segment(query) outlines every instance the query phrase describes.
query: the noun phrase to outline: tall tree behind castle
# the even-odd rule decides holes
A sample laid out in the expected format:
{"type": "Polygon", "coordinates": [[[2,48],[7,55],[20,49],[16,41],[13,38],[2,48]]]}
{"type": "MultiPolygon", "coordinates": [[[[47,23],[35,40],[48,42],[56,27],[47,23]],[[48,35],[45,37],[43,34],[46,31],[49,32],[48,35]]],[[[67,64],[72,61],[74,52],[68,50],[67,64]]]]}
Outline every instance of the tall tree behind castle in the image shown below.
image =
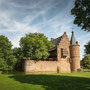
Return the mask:
{"type": "Polygon", "coordinates": [[[76,24],[86,31],[90,31],[90,0],[76,0],[75,3],[75,5],[73,9],[71,10],[71,14],[75,16],[74,24],[76,24]]]}

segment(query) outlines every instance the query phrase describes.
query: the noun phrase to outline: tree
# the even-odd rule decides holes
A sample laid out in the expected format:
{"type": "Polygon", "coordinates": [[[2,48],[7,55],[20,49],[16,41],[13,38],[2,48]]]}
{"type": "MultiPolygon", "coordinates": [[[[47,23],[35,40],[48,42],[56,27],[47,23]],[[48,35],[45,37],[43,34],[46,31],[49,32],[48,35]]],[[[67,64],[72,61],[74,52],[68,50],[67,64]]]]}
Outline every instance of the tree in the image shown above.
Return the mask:
{"type": "Polygon", "coordinates": [[[90,40],[85,46],[84,44],[85,50],[85,54],[90,56],[90,40]]]}
{"type": "Polygon", "coordinates": [[[44,34],[40,33],[28,33],[30,34],[26,34],[26,36],[21,38],[20,43],[20,47],[23,53],[24,58],[26,59],[30,58],[31,59],[46,59],[49,55],[49,51],[52,46],[52,44],[48,39],[45,35],[44,37],[44,34]]]}
{"type": "Polygon", "coordinates": [[[15,47],[14,49],[13,47],[13,54],[17,59],[18,60],[15,66],[15,70],[22,70],[23,57],[23,54],[21,48],[19,48],[15,47]]]}
{"type": "Polygon", "coordinates": [[[8,38],[2,35],[0,37],[0,57],[6,59],[7,59],[7,58],[12,52],[11,48],[12,46],[11,42],[8,40],[8,38]]]}
{"type": "Polygon", "coordinates": [[[0,35],[0,67],[4,70],[13,70],[15,65],[17,61],[17,60],[13,54],[12,50],[11,47],[12,49],[12,44],[8,39],[8,38],[2,35],[0,35]]]}
{"type": "Polygon", "coordinates": [[[90,40],[85,46],[84,44],[85,50],[85,55],[83,59],[82,60],[82,64],[84,68],[90,69],[90,40]]]}
{"type": "Polygon", "coordinates": [[[17,62],[17,58],[13,55],[10,55],[7,60],[8,70],[15,70],[15,66],[17,62]]]}
{"type": "Polygon", "coordinates": [[[83,28],[81,29],[84,29],[86,31],[90,31],[90,0],[76,0],[75,2],[75,6],[74,7],[71,11],[71,14],[75,16],[74,24],[76,24],[81,27],[83,28]]]}
{"type": "Polygon", "coordinates": [[[90,56],[85,56],[82,60],[82,64],[84,68],[90,69],[90,56]]]}
{"type": "Polygon", "coordinates": [[[13,47],[13,55],[19,60],[23,59],[23,54],[21,48],[19,48],[15,47],[14,49],[13,47]]]}

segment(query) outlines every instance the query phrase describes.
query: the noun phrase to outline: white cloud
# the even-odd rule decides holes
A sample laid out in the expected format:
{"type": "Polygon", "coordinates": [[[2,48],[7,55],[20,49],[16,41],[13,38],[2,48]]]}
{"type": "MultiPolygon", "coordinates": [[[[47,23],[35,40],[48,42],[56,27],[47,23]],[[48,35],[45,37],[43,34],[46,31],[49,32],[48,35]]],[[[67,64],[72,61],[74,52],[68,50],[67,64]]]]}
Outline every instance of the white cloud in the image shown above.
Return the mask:
{"type": "Polygon", "coordinates": [[[53,5],[54,5],[56,4],[52,1],[56,1],[54,0],[27,0],[25,1],[29,3],[25,3],[24,0],[22,3],[22,0],[13,1],[15,0],[11,1],[8,1],[7,4],[13,6],[14,7],[28,9],[45,9],[49,8],[53,5]]]}
{"type": "MultiPolygon", "coordinates": [[[[37,28],[35,27],[30,26],[28,23],[25,23],[25,22],[18,22],[18,21],[16,21],[6,14],[4,13],[0,14],[0,25],[6,28],[0,28],[0,34],[3,34],[9,37],[8,37],[12,42],[14,46],[19,46],[19,41],[22,36],[27,33],[32,32],[33,33],[33,32],[37,32],[37,28]],[[10,33],[12,33],[12,35],[10,33]],[[9,35],[10,34],[10,35],[9,35]]],[[[27,20],[27,22],[29,21],[27,20]]]]}

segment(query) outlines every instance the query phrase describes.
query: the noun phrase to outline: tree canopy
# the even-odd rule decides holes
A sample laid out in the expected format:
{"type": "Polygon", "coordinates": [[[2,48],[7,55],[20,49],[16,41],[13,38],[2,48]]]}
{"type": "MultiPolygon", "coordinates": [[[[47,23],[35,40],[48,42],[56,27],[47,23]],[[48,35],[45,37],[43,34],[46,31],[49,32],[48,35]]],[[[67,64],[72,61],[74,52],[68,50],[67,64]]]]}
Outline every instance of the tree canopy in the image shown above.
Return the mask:
{"type": "Polygon", "coordinates": [[[90,56],[85,56],[82,60],[83,67],[89,69],[90,69],[90,56]]]}
{"type": "Polygon", "coordinates": [[[83,67],[89,69],[90,69],[90,40],[85,46],[84,44],[85,49],[83,50],[85,50],[85,54],[84,57],[81,62],[82,62],[83,67]]]}
{"type": "Polygon", "coordinates": [[[0,68],[2,68],[4,70],[13,70],[15,65],[17,61],[17,60],[13,54],[12,50],[11,47],[12,49],[12,44],[8,39],[8,38],[2,35],[0,35],[0,68]]]}
{"type": "Polygon", "coordinates": [[[19,60],[23,59],[23,54],[21,48],[17,47],[13,48],[13,55],[19,60]]]}
{"type": "Polygon", "coordinates": [[[44,34],[40,33],[28,33],[30,34],[26,34],[26,36],[21,38],[20,43],[20,47],[22,51],[24,58],[29,59],[27,58],[34,59],[46,59],[49,55],[49,51],[52,46],[52,44],[44,34]]]}
{"type": "Polygon", "coordinates": [[[74,7],[71,11],[71,14],[75,16],[74,24],[76,24],[81,27],[83,28],[81,29],[84,29],[86,31],[90,31],[90,0],[76,0],[75,2],[75,6],[74,7]]]}
{"type": "Polygon", "coordinates": [[[13,55],[16,57],[17,61],[16,65],[15,66],[15,70],[20,70],[21,72],[22,68],[23,58],[23,53],[20,47],[17,47],[13,48],[13,55]]]}
{"type": "Polygon", "coordinates": [[[85,48],[85,54],[90,56],[90,40],[85,46],[84,44],[85,48]]]}
{"type": "Polygon", "coordinates": [[[8,38],[2,35],[0,37],[0,57],[3,58],[7,59],[7,58],[11,53],[12,52],[11,49],[12,45],[10,41],[9,42],[8,38]]]}

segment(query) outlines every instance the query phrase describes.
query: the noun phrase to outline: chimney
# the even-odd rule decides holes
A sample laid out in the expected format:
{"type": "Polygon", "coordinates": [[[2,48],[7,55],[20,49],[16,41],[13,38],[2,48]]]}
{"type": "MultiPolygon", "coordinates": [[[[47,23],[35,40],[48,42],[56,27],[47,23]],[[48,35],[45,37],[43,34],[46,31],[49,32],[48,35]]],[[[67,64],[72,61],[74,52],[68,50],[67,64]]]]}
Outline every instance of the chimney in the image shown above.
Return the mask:
{"type": "Polygon", "coordinates": [[[63,33],[66,34],[66,32],[63,33]]]}
{"type": "Polygon", "coordinates": [[[53,39],[55,38],[51,38],[51,41],[55,40],[53,39]]]}
{"type": "Polygon", "coordinates": [[[78,41],[76,41],[77,46],[78,45],[78,41]]]}

